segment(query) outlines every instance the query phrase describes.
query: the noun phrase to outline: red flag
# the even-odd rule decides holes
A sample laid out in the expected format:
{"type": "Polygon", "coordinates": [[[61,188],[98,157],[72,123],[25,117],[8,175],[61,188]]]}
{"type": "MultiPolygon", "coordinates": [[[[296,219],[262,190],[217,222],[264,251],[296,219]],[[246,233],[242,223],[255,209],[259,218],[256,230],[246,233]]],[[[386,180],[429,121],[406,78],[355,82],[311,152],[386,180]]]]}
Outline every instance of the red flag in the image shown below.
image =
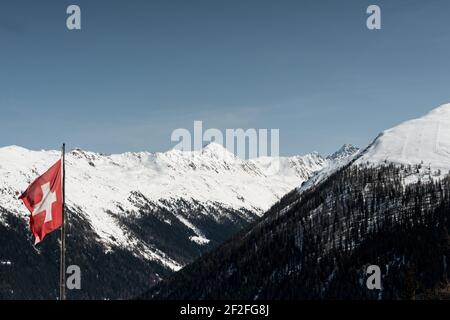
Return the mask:
{"type": "Polygon", "coordinates": [[[35,244],[41,242],[47,234],[48,234],[61,226],[62,222],[63,206],[62,183],[62,161],[60,160],[55,164],[45,173],[34,181],[20,197],[20,198],[31,213],[30,220],[30,227],[32,232],[35,237],[35,244]]]}

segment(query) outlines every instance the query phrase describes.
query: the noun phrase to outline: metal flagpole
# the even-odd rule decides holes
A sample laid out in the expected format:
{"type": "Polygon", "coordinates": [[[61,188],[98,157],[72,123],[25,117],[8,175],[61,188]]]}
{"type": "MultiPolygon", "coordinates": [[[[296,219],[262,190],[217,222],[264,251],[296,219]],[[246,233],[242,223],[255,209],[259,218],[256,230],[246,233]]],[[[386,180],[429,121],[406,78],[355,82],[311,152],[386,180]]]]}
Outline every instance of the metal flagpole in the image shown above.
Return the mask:
{"type": "Polygon", "coordinates": [[[63,143],[62,148],[62,215],[61,236],[61,240],[60,263],[60,300],[66,300],[65,291],[65,226],[66,222],[65,205],[65,143],[63,143]]]}

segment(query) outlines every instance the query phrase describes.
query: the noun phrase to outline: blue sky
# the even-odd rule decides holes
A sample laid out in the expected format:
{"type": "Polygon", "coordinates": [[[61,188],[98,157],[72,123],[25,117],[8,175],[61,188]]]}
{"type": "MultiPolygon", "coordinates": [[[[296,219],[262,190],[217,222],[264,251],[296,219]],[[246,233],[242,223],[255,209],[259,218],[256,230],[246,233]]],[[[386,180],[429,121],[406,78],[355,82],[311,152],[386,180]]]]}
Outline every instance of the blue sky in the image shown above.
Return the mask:
{"type": "Polygon", "coordinates": [[[416,117],[445,102],[450,102],[450,25],[448,21],[450,2],[442,0],[370,0],[270,0],[211,0],[93,1],[71,0],[39,1],[9,0],[0,3],[0,147],[13,144],[35,149],[57,149],[63,140],[72,148],[77,147],[107,153],[144,150],[163,151],[171,148],[170,133],[177,128],[193,129],[193,120],[203,120],[205,128],[280,128],[280,152],[285,155],[300,154],[315,150],[324,154],[331,153],[346,142],[362,146],[370,142],[380,131],[410,118],[416,117]],[[82,31],[68,31],[65,26],[66,6],[77,3],[82,9],[82,31]],[[376,3],[382,8],[382,31],[369,31],[366,27],[366,7],[376,3]]]}

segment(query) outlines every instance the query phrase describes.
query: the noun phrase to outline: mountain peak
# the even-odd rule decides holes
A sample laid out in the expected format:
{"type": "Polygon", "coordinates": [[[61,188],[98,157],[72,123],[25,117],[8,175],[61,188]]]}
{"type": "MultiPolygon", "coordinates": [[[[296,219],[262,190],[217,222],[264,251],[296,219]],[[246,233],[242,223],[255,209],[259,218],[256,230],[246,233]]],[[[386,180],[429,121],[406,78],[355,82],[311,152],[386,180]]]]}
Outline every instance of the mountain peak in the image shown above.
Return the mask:
{"type": "Polygon", "coordinates": [[[217,152],[229,151],[221,144],[216,142],[210,142],[206,144],[205,144],[203,148],[201,149],[203,150],[217,152]]]}
{"type": "Polygon", "coordinates": [[[421,117],[404,122],[390,129],[383,131],[373,142],[357,161],[357,163],[363,163],[367,162],[376,164],[387,161],[393,163],[411,165],[424,163],[438,169],[450,170],[450,141],[448,138],[450,135],[450,104],[443,104],[421,117]]]}
{"type": "Polygon", "coordinates": [[[211,142],[207,144],[206,144],[201,151],[200,150],[201,155],[212,155],[215,157],[233,159],[235,158],[235,155],[231,152],[225,147],[221,144],[215,142],[211,142]]]}
{"type": "Polygon", "coordinates": [[[432,110],[426,115],[424,116],[435,115],[446,115],[450,117],[450,103],[445,103],[447,104],[443,104],[438,107],[437,107],[432,110]]]}
{"type": "Polygon", "coordinates": [[[0,147],[0,151],[11,152],[24,152],[29,151],[28,149],[15,145],[9,145],[11,146],[0,147]]]}
{"type": "Polygon", "coordinates": [[[332,154],[328,156],[327,155],[327,159],[334,160],[338,160],[352,155],[359,151],[359,148],[351,144],[344,144],[341,148],[332,154]]]}

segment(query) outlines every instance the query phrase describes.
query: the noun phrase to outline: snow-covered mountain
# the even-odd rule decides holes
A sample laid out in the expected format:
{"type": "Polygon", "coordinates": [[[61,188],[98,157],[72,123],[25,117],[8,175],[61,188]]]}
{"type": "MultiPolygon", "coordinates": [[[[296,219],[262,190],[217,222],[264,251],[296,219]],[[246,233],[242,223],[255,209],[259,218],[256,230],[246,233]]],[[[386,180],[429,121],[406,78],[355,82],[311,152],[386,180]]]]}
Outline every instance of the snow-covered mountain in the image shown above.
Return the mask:
{"type": "Polygon", "coordinates": [[[450,141],[446,141],[450,131],[450,104],[445,104],[418,119],[405,122],[380,134],[366,149],[352,154],[347,146],[342,148],[342,156],[338,153],[329,157],[337,159],[315,174],[299,188],[287,194],[256,222],[202,259],[197,260],[166,281],[162,281],[143,297],[155,299],[263,299],[436,299],[449,296],[450,222],[448,218],[450,210],[450,141]],[[382,290],[367,290],[367,267],[374,264],[380,267],[382,276],[382,290]]]}
{"type": "MultiPolygon", "coordinates": [[[[162,153],[128,153],[113,155],[105,155],[76,149],[66,155],[66,202],[71,213],[76,214],[91,228],[105,251],[121,248],[128,250],[138,258],[155,262],[170,270],[176,271],[198,254],[201,247],[217,244],[259,216],[286,193],[307,179],[315,172],[330,164],[328,160],[316,153],[301,156],[274,158],[268,157],[246,160],[239,159],[220,145],[211,143],[199,151],[187,152],[173,150],[162,153]],[[154,235],[165,228],[177,230],[179,238],[168,245],[164,234],[154,235]],[[176,250],[176,242],[191,243],[190,250],[176,250]],[[150,221],[151,225],[146,231],[141,227],[150,221]]],[[[26,225],[29,213],[16,197],[39,175],[61,156],[59,151],[33,151],[15,146],[0,148],[0,224],[7,224],[7,215],[18,216],[26,225]]]]}
{"type": "Polygon", "coordinates": [[[327,159],[334,160],[334,161],[339,160],[353,156],[359,151],[359,148],[356,147],[350,144],[344,144],[339,150],[327,157],[327,159]]]}
{"type": "MultiPolygon", "coordinates": [[[[67,201],[69,206],[77,206],[87,212],[93,212],[88,216],[94,220],[101,219],[105,229],[99,226],[99,232],[107,240],[110,233],[115,231],[109,229],[107,220],[97,216],[94,212],[115,211],[133,211],[137,204],[129,198],[133,191],[138,191],[151,201],[168,200],[180,198],[191,199],[207,203],[221,203],[233,209],[246,209],[261,214],[274,202],[298,183],[309,178],[312,173],[324,167],[327,163],[324,158],[316,153],[300,156],[280,158],[260,158],[247,161],[239,159],[220,145],[212,143],[200,151],[188,152],[173,150],[163,153],[127,153],[115,155],[105,155],[79,150],[74,150],[66,155],[67,201]],[[276,171],[271,169],[278,160],[280,164],[280,170],[276,171]]],[[[59,151],[32,151],[16,146],[0,148],[0,172],[2,176],[1,185],[2,195],[0,203],[5,209],[17,210],[17,201],[13,201],[16,192],[24,190],[29,183],[60,157],[59,151]]],[[[26,213],[23,209],[18,212],[26,213]]]]}
{"type": "Polygon", "coordinates": [[[346,165],[365,166],[377,166],[392,163],[403,167],[402,175],[404,184],[417,182],[418,180],[425,181],[440,179],[446,176],[450,170],[450,122],[450,104],[443,104],[421,117],[416,119],[406,121],[394,127],[381,132],[369,146],[362,150],[346,144],[333,154],[327,157],[326,160],[332,160],[303,184],[298,190],[302,192],[326,179],[332,174],[346,165]]]}
{"type": "Polygon", "coordinates": [[[299,193],[301,193],[319,184],[329,178],[332,174],[336,172],[342,168],[354,162],[355,159],[360,155],[361,151],[360,149],[351,145],[346,144],[336,152],[326,158],[328,164],[313,174],[309,179],[304,181],[297,189],[299,193]]]}
{"type": "Polygon", "coordinates": [[[383,131],[365,151],[361,155],[355,164],[360,164],[368,162],[372,164],[379,164],[384,162],[388,162],[409,165],[422,164],[425,166],[430,166],[435,169],[440,169],[443,173],[447,174],[450,168],[450,104],[444,104],[434,109],[425,115],[419,118],[407,121],[390,129],[383,131]]]}

